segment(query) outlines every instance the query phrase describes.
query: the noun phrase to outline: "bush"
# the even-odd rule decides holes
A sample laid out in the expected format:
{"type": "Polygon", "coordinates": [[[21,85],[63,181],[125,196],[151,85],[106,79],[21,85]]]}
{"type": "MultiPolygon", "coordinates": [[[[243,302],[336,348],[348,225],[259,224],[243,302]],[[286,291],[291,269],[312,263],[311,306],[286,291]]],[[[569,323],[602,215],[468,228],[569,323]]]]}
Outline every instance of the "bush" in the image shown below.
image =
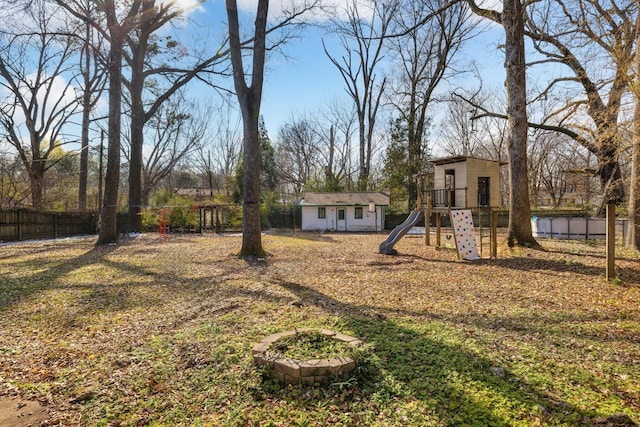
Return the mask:
{"type": "Polygon", "coordinates": [[[148,230],[157,230],[159,226],[159,221],[162,217],[167,221],[171,230],[186,231],[199,228],[199,214],[198,210],[193,208],[194,204],[193,200],[189,198],[177,196],[170,197],[166,192],[162,192],[153,202],[164,202],[159,207],[143,209],[141,213],[143,229],[148,230]]]}
{"type": "Polygon", "coordinates": [[[199,225],[198,209],[193,209],[192,206],[180,206],[178,207],[173,207],[169,209],[168,216],[169,226],[173,229],[177,228],[181,231],[188,231],[192,229],[196,229],[199,225]]]}

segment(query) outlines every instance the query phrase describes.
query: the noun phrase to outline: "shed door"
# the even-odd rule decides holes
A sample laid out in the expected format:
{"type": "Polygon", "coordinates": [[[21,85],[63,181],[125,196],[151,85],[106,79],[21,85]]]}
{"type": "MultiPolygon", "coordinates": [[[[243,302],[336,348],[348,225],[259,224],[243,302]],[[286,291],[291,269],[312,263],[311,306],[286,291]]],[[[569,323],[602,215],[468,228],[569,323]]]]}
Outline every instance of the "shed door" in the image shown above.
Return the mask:
{"type": "Polygon", "coordinates": [[[338,208],[336,209],[337,221],[337,231],[346,231],[346,209],[344,208],[338,208]]]}

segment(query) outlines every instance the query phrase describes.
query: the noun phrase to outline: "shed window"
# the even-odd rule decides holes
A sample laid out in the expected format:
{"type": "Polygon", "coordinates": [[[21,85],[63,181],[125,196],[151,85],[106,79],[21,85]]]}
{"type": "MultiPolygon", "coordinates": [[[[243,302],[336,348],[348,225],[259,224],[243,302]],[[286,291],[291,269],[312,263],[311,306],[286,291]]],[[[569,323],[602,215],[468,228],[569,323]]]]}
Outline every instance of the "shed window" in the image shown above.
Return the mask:
{"type": "Polygon", "coordinates": [[[325,219],[326,217],[326,208],[324,207],[318,207],[318,218],[321,219],[325,219]]]}
{"type": "Polygon", "coordinates": [[[361,207],[355,207],[354,215],[355,219],[362,219],[363,217],[363,208],[361,207]]]}

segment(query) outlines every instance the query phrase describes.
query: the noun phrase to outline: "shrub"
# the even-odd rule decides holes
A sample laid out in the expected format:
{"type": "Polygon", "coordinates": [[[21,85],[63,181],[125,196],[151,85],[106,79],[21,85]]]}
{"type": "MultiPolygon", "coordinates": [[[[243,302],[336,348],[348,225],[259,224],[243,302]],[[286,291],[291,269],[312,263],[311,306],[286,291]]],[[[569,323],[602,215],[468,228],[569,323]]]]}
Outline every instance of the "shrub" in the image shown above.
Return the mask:
{"type": "Polygon", "coordinates": [[[199,226],[199,213],[197,209],[193,209],[194,203],[192,199],[184,197],[176,196],[169,197],[168,192],[159,192],[156,198],[154,198],[154,202],[163,202],[159,207],[143,209],[141,213],[143,229],[148,230],[158,229],[160,217],[165,217],[171,230],[177,230],[186,231],[199,226]]]}

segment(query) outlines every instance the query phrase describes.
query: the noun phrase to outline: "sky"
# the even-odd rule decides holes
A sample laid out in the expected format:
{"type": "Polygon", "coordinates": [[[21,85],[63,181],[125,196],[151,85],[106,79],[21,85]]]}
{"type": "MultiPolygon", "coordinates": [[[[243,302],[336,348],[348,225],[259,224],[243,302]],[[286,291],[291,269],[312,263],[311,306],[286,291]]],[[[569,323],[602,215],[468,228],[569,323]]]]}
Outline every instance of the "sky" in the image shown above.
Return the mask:
{"type": "MultiPolygon", "coordinates": [[[[336,100],[348,101],[344,83],[338,71],[325,54],[322,43],[323,38],[331,53],[340,57],[343,52],[336,39],[324,28],[308,27],[298,38],[289,42],[285,49],[286,55],[276,54],[269,55],[267,60],[261,112],[271,139],[276,138],[280,128],[293,116],[304,114],[314,115],[336,100]]],[[[474,61],[482,74],[486,85],[501,85],[504,80],[503,53],[496,47],[502,38],[501,28],[490,27],[487,32],[468,44],[460,54],[459,63],[464,64],[474,61]]],[[[223,0],[208,0],[202,5],[200,10],[192,12],[197,20],[204,18],[213,22],[226,22],[226,17],[223,0]]],[[[250,20],[255,13],[256,0],[239,0],[238,5],[241,11],[245,11],[250,20]]],[[[473,85],[468,74],[453,85],[473,85]]],[[[280,1],[272,1],[270,10],[281,10],[280,1]]],[[[338,0],[345,4],[347,0],[338,0]]]]}
{"type": "MultiPolygon", "coordinates": [[[[326,30],[308,26],[299,37],[290,41],[283,50],[285,54],[273,53],[268,55],[265,71],[261,112],[270,136],[274,138],[283,124],[294,115],[301,113],[315,113],[337,98],[344,98],[346,94],[341,77],[337,70],[330,62],[323,51],[322,42],[323,37],[332,45],[332,40],[326,36],[326,30]]],[[[197,21],[220,23],[226,23],[226,13],[224,0],[207,0],[200,9],[192,12],[193,18],[197,21]]],[[[240,14],[250,21],[254,16],[257,3],[255,0],[237,0],[240,14]]],[[[278,15],[284,6],[280,0],[272,1],[270,5],[270,16],[278,15]]],[[[247,32],[251,29],[249,25],[244,25],[247,32]]]]}
{"type": "MultiPolygon", "coordinates": [[[[308,27],[301,33],[299,38],[291,40],[284,49],[286,56],[278,53],[270,54],[267,60],[261,113],[268,131],[272,139],[276,138],[281,127],[290,119],[304,114],[312,116],[318,114],[335,101],[349,105],[344,82],[335,66],[330,62],[323,49],[323,39],[332,55],[339,57],[344,53],[337,41],[326,29],[319,27],[308,27]]],[[[502,29],[493,26],[490,30],[468,44],[459,56],[459,62],[463,67],[473,60],[486,80],[485,84],[500,86],[504,80],[503,53],[496,47],[502,38],[502,29]]],[[[213,34],[219,40],[221,35],[226,33],[226,13],[224,0],[208,0],[201,4],[196,0],[175,0],[177,5],[182,6],[190,10],[188,15],[190,19],[167,31],[176,31],[176,37],[183,37],[186,32],[204,32],[213,34]]],[[[255,13],[257,0],[237,0],[242,22],[251,24],[255,13]]],[[[212,88],[197,86],[191,88],[192,96],[209,100],[215,96],[212,88]]],[[[277,16],[283,8],[282,0],[271,0],[270,9],[272,17],[277,16]]],[[[473,85],[468,74],[452,85],[473,85]]],[[[337,2],[335,11],[343,10],[349,0],[332,0],[337,2]]],[[[233,85],[230,78],[226,84],[230,89],[233,85]]],[[[436,116],[443,112],[435,110],[431,114],[436,116]]],[[[57,82],[63,91],[64,82],[57,82]]],[[[316,19],[322,22],[322,17],[315,15],[316,19]]],[[[106,109],[106,98],[102,104],[106,109]]],[[[1,6],[7,0],[0,0],[1,6]]],[[[247,30],[251,29],[249,24],[247,30]]]]}

